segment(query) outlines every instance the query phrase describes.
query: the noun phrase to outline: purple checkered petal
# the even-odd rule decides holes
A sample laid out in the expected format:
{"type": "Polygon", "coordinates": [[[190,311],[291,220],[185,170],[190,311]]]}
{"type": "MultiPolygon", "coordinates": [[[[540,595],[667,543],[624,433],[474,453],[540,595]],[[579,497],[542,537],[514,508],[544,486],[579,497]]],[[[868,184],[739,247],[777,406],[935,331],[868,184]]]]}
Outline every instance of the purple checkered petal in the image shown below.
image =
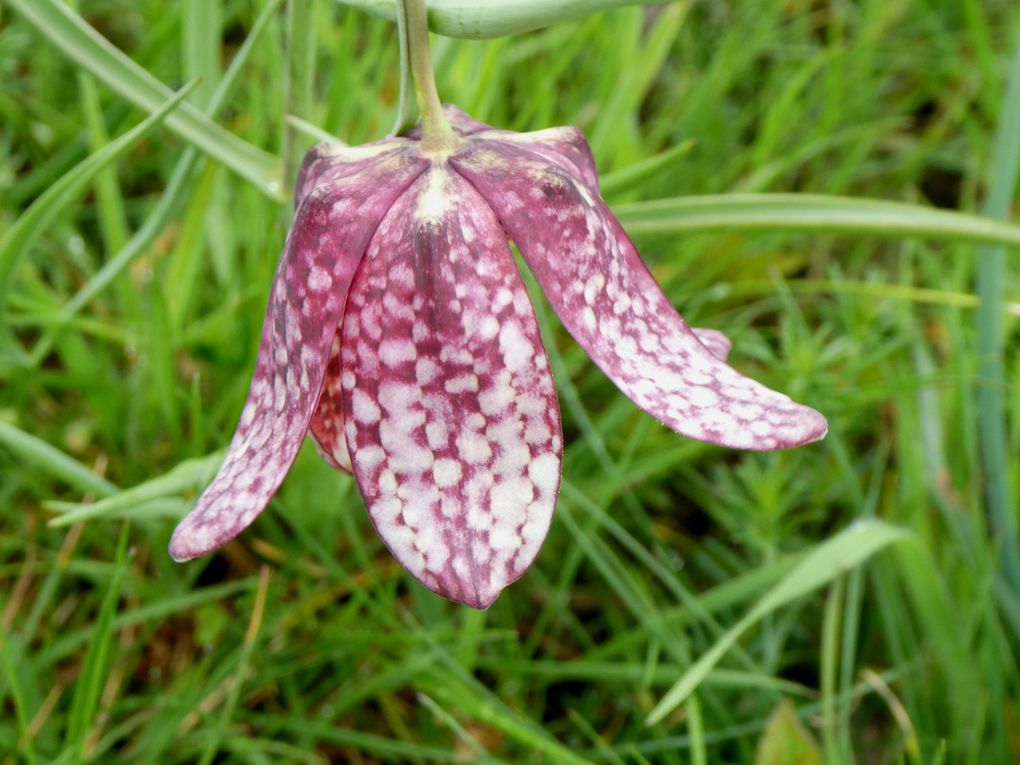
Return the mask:
{"type": "Polygon", "coordinates": [[[560,480],[562,440],[556,393],[531,303],[499,223],[478,192],[440,160],[403,195],[383,221],[352,287],[340,344],[346,436],[356,478],[373,523],[396,558],[426,586],[443,596],[479,609],[489,606],[505,586],[520,577],[535,558],[548,530],[560,480]]]}
{"type": "Polygon", "coordinates": [[[709,350],[678,315],[641,260],[626,234],[591,185],[545,157],[551,151],[559,151],[558,144],[547,142],[540,132],[534,140],[543,151],[532,150],[526,133],[509,141],[479,133],[450,161],[489,202],[568,330],[617,386],[646,411],[682,435],[733,448],[768,450],[798,445],[821,438],[828,428],[822,415],[734,371],[709,350]]]}
{"type": "Polygon", "coordinates": [[[219,472],[189,515],[177,526],[170,544],[170,553],[175,560],[187,560],[217,548],[246,528],[261,512],[282,481],[297,454],[315,409],[338,323],[354,274],[375,228],[397,198],[423,169],[424,161],[411,155],[389,154],[335,181],[318,184],[303,197],[274,279],[253,378],[235,435],[219,472]]]}

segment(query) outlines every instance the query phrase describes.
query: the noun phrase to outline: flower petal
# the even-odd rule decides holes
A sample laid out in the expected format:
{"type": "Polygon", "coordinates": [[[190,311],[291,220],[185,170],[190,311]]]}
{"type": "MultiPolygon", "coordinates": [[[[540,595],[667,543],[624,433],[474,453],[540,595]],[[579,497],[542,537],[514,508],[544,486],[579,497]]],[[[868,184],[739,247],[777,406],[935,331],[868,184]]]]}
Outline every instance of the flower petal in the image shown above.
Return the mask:
{"type": "Polygon", "coordinates": [[[474,139],[480,142],[488,140],[501,144],[515,145],[528,152],[535,158],[539,157],[560,168],[573,178],[582,180],[588,187],[588,191],[597,194],[599,187],[598,173],[590,147],[582,132],[578,128],[567,126],[560,126],[536,131],[523,133],[493,129],[489,132],[475,134],[474,139]]]}
{"type": "Polygon", "coordinates": [[[317,401],[338,322],[355,270],[379,221],[397,198],[421,171],[422,160],[392,158],[330,185],[321,185],[307,195],[297,213],[272,285],[256,366],[245,406],[227,455],[217,475],[188,516],[177,526],[170,544],[170,555],[179,562],[209,552],[239,534],[264,508],[286,474],[298,452],[317,401]]]}
{"type": "Polygon", "coordinates": [[[338,326],[326,370],[317,407],[314,412],[309,425],[309,432],[320,454],[332,467],[348,475],[352,474],[353,470],[344,432],[343,406],[341,396],[340,331],[338,326]]]}
{"type": "Polygon", "coordinates": [[[456,132],[462,135],[470,135],[481,131],[493,129],[490,126],[473,118],[454,104],[443,104],[443,111],[446,117],[456,132]]]}
{"type": "MultiPolygon", "coordinates": [[[[491,139],[520,145],[550,162],[559,166],[575,177],[581,177],[594,192],[599,189],[598,173],[591,150],[582,132],[573,126],[562,126],[524,133],[495,128],[473,118],[453,104],[445,104],[442,110],[457,134],[465,138],[482,139],[491,139]]],[[[410,138],[421,139],[421,127],[415,127],[406,134],[410,138]]]]}
{"type": "Polygon", "coordinates": [[[697,337],[700,342],[718,359],[725,362],[732,347],[732,343],[726,335],[719,331],[713,329],[697,328],[690,329],[697,337]]]}
{"type": "Polygon", "coordinates": [[[439,162],[413,185],[382,222],[355,280],[342,329],[343,395],[348,442],[356,478],[374,524],[391,551],[424,585],[440,595],[479,609],[489,606],[504,587],[521,576],[533,560],[546,536],[559,486],[562,444],[558,405],[549,366],[530,301],[500,225],[488,206],[464,179],[439,162]]]}
{"type": "Polygon", "coordinates": [[[823,416],[737,373],[710,352],[678,315],[638,255],[628,237],[597,194],[587,184],[516,142],[482,139],[479,134],[449,161],[487,200],[514,241],[567,329],[620,389],[646,411],[681,434],[704,441],[736,448],[768,450],[802,444],[823,437],[827,428],[823,416]]]}
{"type": "Polygon", "coordinates": [[[295,189],[295,209],[299,207],[310,190],[322,184],[333,183],[352,176],[382,168],[387,161],[397,161],[410,150],[414,150],[414,143],[404,138],[396,137],[356,146],[345,146],[340,143],[320,142],[311,147],[304,157],[298,173],[295,189]]]}

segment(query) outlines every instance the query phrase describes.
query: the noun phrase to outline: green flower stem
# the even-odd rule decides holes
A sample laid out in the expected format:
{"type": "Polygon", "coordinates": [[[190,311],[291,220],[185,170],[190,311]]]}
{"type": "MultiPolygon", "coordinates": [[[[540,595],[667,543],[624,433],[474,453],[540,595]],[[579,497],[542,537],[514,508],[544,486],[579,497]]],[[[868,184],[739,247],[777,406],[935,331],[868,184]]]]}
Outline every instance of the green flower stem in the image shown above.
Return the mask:
{"type": "Polygon", "coordinates": [[[426,152],[446,152],[457,143],[456,135],[443,113],[436,86],[429,46],[428,18],[425,0],[401,0],[406,22],[407,47],[411,70],[414,80],[416,98],[421,115],[422,131],[422,149],[426,152]]]}

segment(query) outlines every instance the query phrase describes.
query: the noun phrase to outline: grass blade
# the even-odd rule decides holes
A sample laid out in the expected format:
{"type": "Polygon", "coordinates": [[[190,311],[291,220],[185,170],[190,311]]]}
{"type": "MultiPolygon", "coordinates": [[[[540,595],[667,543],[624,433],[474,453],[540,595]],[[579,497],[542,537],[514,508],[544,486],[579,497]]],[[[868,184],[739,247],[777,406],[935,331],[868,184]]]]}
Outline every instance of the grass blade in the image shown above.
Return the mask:
{"type": "Polygon", "coordinates": [[[0,419],[0,445],[59,480],[83,492],[90,492],[101,497],[111,496],[118,492],[117,486],[102,478],[63,452],[44,441],[0,419]]]}
{"type": "Polygon", "coordinates": [[[100,171],[118,158],[174,110],[195,84],[191,83],[183,88],[140,123],[81,162],[34,201],[0,240],[0,315],[5,312],[16,267],[21,258],[25,257],[35,242],[47,228],[69,205],[73,203],[100,171]]]}
{"type": "Polygon", "coordinates": [[[398,135],[413,127],[417,119],[417,103],[413,94],[413,86],[410,59],[410,50],[408,35],[405,6],[403,2],[395,2],[397,33],[399,45],[400,81],[398,96],[398,104],[394,125],[391,131],[392,135],[398,135]]]}
{"type": "MultiPolygon", "coordinates": [[[[312,0],[291,0],[288,4],[287,29],[287,66],[284,97],[286,113],[306,121],[312,117],[314,106],[314,88],[316,45],[315,4],[312,0]]],[[[283,126],[283,156],[284,166],[283,175],[288,181],[294,177],[300,163],[302,152],[300,134],[293,124],[285,120],[283,126]]]]}
{"type": "Polygon", "coordinates": [[[1020,226],[978,216],[898,202],[827,195],[778,193],[774,194],[736,194],[693,196],[621,205],[614,208],[615,214],[630,232],[729,231],[796,231],[892,237],[915,236],[935,240],[957,240],[1020,247],[1020,226]]]}
{"type": "Polygon", "coordinates": [[[165,499],[179,497],[186,492],[203,487],[212,478],[223,459],[223,452],[216,452],[207,456],[181,462],[165,474],[142,483],[115,493],[106,492],[103,499],[93,503],[79,503],[47,502],[46,507],[61,514],[49,521],[51,526],[65,526],[85,520],[108,519],[128,515],[143,506],[165,499]]]}
{"type": "Polygon", "coordinates": [[[210,765],[218,752],[238,703],[241,688],[249,669],[252,655],[263,619],[269,584],[269,567],[263,565],[260,570],[253,608],[241,648],[237,666],[230,681],[230,688],[220,716],[200,759],[199,765],[210,765]]]}
{"type": "MultiPolygon", "coordinates": [[[[979,362],[978,372],[981,383],[976,392],[979,437],[986,481],[986,500],[994,534],[999,543],[1006,578],[1015,593],[1020,593],[1020,541],[1017,537],[1016,509],[1011,501],[1007,465],[1008,446],[1004,397],[1005,376],[1002,319],[1000,312],[1004,297],[1005,253],[1002,247],[985,247],[979,252],[977,291],[980,301],[977,313],[979,362]]],[[[993,218],[1007,219],[1015,192],[1020,159],[1020,37],[1018,37],[1009,74],[1009,79],[991,158],[988,182],[990,191],[982,212],[993,218]]]]}
{"type": "Polygon", "coordinates": [[[183,68],[188,79],[199,79],[200,83],[189,100],[202,110],[211,101],[220,73],[220,48],[222,17],[220,0],[185,0],[181,6],[182,20],[182,40],[183,68]]]}
{"type": "Polygon", "coordinates": [[[12,644],[12,635],[8,634],[4,626],[0,623],[0,666],[6,679],[15,712],[19,741],[25,761],[30,765],[35,765],[37,759],[30,732],[28,712],[18,673],[15,654],[22,655],[19,645],[16,649],[12,644]]]}
{"type": "MultiPolygon", "coordinates": [[[[57,0],[10,0],[10,5],[28,20],[56,47],[94,75],[109,88],[137,106],[153,112],[171,95],[171,90],[112,45],[76,14],[57,0]]],[[[167,125],[188,142],[248,180],[261,191],[273,199],[283,199],[283,189],[280,179],[281,166],[279,160],[263,150],[244,141],[220,127],[190,104],[184,104],[178,113],[167,120],[167,125]]]]}
{"type": "MultiPolygon", "coordinates": [[[[147,249],[170,222],[181,206],[199,156],[195,148],[188,148],[179,159],[157,204],[144,223],[118,253],[107,261],[61,309],[56,326],[42,336],[29,354],[29,364],[34,367],[39,365],[51,348],[58,333],[86,304],[105,289],[133,262],[147,249]]],[[[284,0],[269,0],[257,19],[217,87],[205,113],[211,118],[220,111],[233,85],[251,56],[257,42],[284,0]]]]}
{"type": "Polygon", "coordinates": [[[695,144],[693,140],[689,139],[660,153],[610,173],[601,176],[599,183],[602,196],[607,199],[639,187],[647,182],[649,178],[677,168],[680,160],[692,150],[695,144]]]}
{"type": "Polygon", "coordinates": [[[819,546],[769,592],[733,627],[706,652],[667,692],[646,719],[646,724],[654,725],[682,704],[744,632],[765,616],[780,607],[844,574],[887,545],[904,537],[906,532],[879,521],[860,521],[819,546]]]}
{"type": "Polygon", "coordinates": [[[110,648],[114,637],[113,622],[121,592],[121,585],[128,563],[129,522],[125,521],[121,528],[114,565],[114,572],[106,592],[97,618],[94,636],[86,652],[74,693],[69,713],[66,744],[74,751],[74,763],[83,761],[89,727],[98,706],[110,648]]]}

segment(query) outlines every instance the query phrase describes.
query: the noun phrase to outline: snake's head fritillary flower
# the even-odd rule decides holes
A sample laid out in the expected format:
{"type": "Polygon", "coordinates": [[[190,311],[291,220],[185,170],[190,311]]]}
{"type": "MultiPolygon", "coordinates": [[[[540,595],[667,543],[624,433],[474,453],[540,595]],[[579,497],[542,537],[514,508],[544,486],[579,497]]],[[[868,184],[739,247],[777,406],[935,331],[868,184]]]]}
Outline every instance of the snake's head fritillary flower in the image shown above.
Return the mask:
{"type": "Polygon", "coordinates": [[[347,149],[321,143],[309,152],[299,174],[295,217],[274,280],[251,388],[227,456],[215,479],[176,530],[169,551],[180,561],[209,552],[241,533],[262,511],[290,468],[307,431],[332,466],[353,473],[373,522],[394,556],[427,587],[446,598],[484,609],[531,565],[547,533],[559,487],[563,444],[556,392],[532,305],[507,242],[513,240],[566,328],[614,383],[642,409],[684,436],[735,448],[768,450],[808,443],[826,434],[823,416],[739,374],[724,362],[730,344],[718,331],[690,329],[669,302],[600,196],[592,154],[579,130],[564,127],[523,134],[490,128],[447,106],[458,141],[452,150],[425,152],[416,133],[347,149]]]}

